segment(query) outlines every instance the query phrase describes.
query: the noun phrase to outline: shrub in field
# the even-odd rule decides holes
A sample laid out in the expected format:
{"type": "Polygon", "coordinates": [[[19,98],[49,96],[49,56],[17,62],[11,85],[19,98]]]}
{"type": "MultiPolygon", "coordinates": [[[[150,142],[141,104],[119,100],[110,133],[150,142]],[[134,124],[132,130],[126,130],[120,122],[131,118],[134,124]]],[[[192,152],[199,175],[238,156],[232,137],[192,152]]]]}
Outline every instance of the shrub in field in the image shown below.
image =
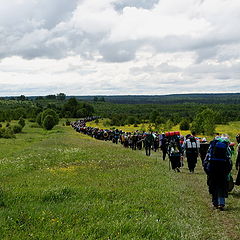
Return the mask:
{"type": "Polygon", "coordinates": [[[11,138],[15,138],[15,136],[13,130],[10,128],[1,128],[0,131],[0,138],[7,138],[7,139],[11,138]]]}
{"type": "Polygon", "coordinates": [[[47,116],[49,115],[53,117],[54,122],[54,126],[58,124],[59,120],[59,116],[58,115],[54,110],[50,109],[46,109],[46,110],[42,112],[41,117],[41,123],[42,125],[46,117],[47,116]]]}
{"type": "Polygon", "coordinates": [[[22,129],[25,125],[25,121],[21,116],[18,122],[18,124],[22,126],[22,129]]]}
{"type": "Polygon", "coordinates": [[[55,120],[53,116],[51,115],[47,115],[44,119],[42,124],[43,128],[47,130],[51,130],[55,125],[55,120]]]}
{"type": "Polygon", "coordinates": [[[13,133],[16,133],[14,134],[22,132],[22,127],[23,129],[22,125],[18,124],[16,125],[14,125],[11,127],[13,131],[13,133]]]}

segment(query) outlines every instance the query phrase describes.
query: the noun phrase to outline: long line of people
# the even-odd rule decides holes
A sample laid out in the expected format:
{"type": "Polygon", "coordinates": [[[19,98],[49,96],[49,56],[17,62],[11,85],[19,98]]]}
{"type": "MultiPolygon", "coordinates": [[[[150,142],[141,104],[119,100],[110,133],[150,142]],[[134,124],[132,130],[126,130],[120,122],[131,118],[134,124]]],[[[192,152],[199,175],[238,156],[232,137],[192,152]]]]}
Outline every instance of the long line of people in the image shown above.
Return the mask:
{"type": "MultiPolygon", "coordinates": [[[[121,143],[126,148],[130,148],[133,150],[141,150],[145,148],[146,155],[150,156],[152,150],[156,152],[159,148],[162,152],[162,157],[165,161],[167,154],[169,159],[169,167],[176,172],[180,172],[183,165],[183,158],[186,157],[188,169],[190,173],[194,173],[196,166],[198,157],[200,157],[203,168],[207,175],[207,183],[209,188],[209,192],[212,196],[212,203],[215,208],[223,210],[225,203],[225,198],[228,196],[229,188],[234,188],[230,186],[230,178],[233,180],[231,176],[232,162],[231,157],[234,150],[234,143],[231,143],[227,135],[218,136],[220,135],[218,133],[213,140],[209,142],[204,138],[200,138],[196,137],[194,132],[185,136],[181,136],[179,132],[169,132],[161,134],[157,132],[143,132],[139,131],[131,132],[126,132],[117,129],[111,130],[105,129],[101,129],[94,127],[89,127],[85,124],[96,119],[99,117],[91,117],[71,123],[71,125],[76,131],[90,136],[97,139],[107,141],[111,141],[116,144],[121,143]]],[[[236,164],[236,168],[238,172],[237,178],[235,184],[240,186],[240,133],[236,138],[238,143],[237,152],[238,152],[236,164]]]]}
{"type": "Polygon", "coordinates": [[[193,132],[193,135],[188,135],[185,137],[180,135],[180,132],[169,132],[162,134],[157,133],[159,132],[144,132],[140,131],[130,132],[125,132],[121,130],[115,129],[114,130],[108,129],[102,129],[95,127],[91,127],[87,126],[87,122],[94,121],[99,117],[93,116],[95,117],[90,117],[80,120],[71,123],[71,125],[76,131],[90,136],[96,139],[106,141],[111,141],[116,144],[120,143],[126,148],[130,148],[133,150],[140,150],[144,149],[147,156],[151,156],[151,150],[156,152],[159,148],[162,152],[163,160],[165,160],[167,155],[168,155],[170,161],[171,167],[174,171],[180,172],[180,169],[183,165],[183,156],[186,155],[188,166],[190,172],[194,172],[196,166],[197,160],[199,153],[202,160],[206,157],[209,144],[204,138],[200,143],[200,139],[195,137],[193,132]]]}

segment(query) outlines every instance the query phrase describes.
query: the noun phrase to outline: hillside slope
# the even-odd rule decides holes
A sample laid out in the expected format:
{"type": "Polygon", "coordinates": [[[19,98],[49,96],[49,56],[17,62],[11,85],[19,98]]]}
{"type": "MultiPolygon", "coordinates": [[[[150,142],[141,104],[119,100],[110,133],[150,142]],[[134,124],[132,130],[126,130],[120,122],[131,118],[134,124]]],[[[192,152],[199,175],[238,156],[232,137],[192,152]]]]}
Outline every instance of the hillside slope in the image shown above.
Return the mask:
{"type": "Polygon", "coordinates": [[[162,161],[160,153],[155,153],[150,157],[146,157],[143,151],[133,151],[111,143],[98,141],[77,133],[69,127],[58,126],[55,130],[47,133],[41,129],[26,127],[25,132],[13,140],[0,140],[1,147],[0,154],[0,233],[1,239],[122,239],[220,239],[240,239],[240,233],[239,227],[240,213],[239,201],[240,195],[240,189],[235,189],[228,199],[226,211],[212,210],[206,184],[206,177],[199,164],[195,174],[189,174],[185,166],[181,173],[175,173],[169,170],[167,161],[162,161]]]}

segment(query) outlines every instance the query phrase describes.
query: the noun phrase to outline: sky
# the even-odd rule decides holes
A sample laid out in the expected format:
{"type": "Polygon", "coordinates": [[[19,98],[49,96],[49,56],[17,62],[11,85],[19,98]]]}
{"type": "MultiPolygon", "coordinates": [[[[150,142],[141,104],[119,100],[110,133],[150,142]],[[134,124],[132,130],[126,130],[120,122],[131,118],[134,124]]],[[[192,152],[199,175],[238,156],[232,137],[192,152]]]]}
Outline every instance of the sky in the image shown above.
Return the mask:
{"type": "Polygon", "coordinates": [[[158,95],[188,93],[217,93],[240,92],[240,0],[49,0],[0,0],[0,96],[17,96],[22,94],[28,96],[41,96],[63,92],[67,95],[158,95]]]}

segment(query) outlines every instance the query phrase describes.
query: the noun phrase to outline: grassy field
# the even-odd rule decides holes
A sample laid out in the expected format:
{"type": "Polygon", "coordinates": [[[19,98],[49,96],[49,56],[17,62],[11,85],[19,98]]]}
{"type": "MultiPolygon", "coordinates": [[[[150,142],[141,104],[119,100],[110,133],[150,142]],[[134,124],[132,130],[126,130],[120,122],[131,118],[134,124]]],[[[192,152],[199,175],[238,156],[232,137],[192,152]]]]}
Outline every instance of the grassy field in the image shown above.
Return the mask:
{"type": "MultiPolygon", "coordinates": [[[[28,123],[23,133],[17,135],[16,139],[0,139],[0,239],[8,240],[23,239],[141,239],[190,239],[207,239],[211,240],[230,239],[240,239],[239,223],[240,219],[240,188],[235,188],[228,198],[226,211],[212,210],[206,184],[206,178],[199,161],[195,174],[189,174],[185,165],[181,173],[175,173],[169,170],[168,162],[162,160],[159,152],[155,153],[150,157],[146,157],[143,151],[133,151],[114,144],[95,140],[75,132],[71,128],[60,125],[48,132],[40,128],[31,128],[28,123]]],[[[231,124],[228,129],[234,128],[231,124]]],[[[233,171],[234,177],[237,172],[233,171]]]]}

